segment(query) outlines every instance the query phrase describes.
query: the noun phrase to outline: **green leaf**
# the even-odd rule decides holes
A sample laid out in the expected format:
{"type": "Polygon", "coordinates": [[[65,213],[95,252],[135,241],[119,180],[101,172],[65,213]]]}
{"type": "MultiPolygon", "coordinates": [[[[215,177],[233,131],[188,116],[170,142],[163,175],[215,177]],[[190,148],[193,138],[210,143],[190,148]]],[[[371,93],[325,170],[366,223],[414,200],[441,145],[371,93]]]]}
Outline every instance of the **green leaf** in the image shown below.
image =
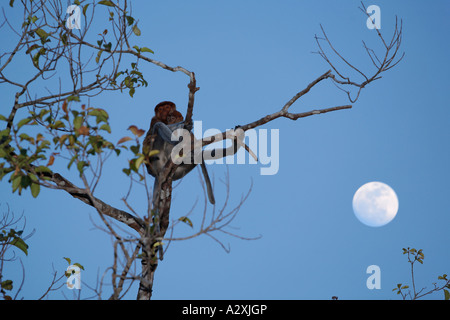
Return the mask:
{"type": "Polygon", "coordinates": [[[35,167],[35,169],[34,169],[36,173],[46,173],[51,174],[52,172],[48,167],[44,166],[37,166],[39,167],[35,167]]]}
{"type": "Polygon", "coordinates": [[[133,17],[129,16],[125,16],[127,20],[128,26],[131,26],[134,22],[135,19],[133,17]]]}
{"type": "Polygon", "coordinates": [[[11,280],[6,280],[2,282],[1,283],[1,288],[5,290],[9,290],[9,291],[13,289],[13,281],[11,280]]]}
{"type": "Polygon", "coordinates": [[[101,0],[103,1],[100,1],[97,3],[103,5],[113,7],[116,5],[111,1],[109,0],[101,0]]]}
{"type": "Polygon", "coordinates": [[[182,218],[181,216],[178,220],[183,222],[187,224],[191,227],[193,227],[193,223],[192,222],[188,217],[184,216],[182,218]]]}
{"type": "Polygon", "coordinates": [[[46,49],[42,47],[32,58],[33,65],[37,68],[39,68],[39,60],[40,56],[46,52],[46,49]]]}
{"type": "Polygon", "coordinates": [[[80,97],[76,95],[72,95],[68,97],[67,100],[68,102],[73,101],[81,102],[80,101],[80,97]]]}
{"type": "Polygon", "coordinates": [[[73,265],[78,266],[80,269],[85,270],[83,266],[82,265],[78,263],[74,263],[73,265]]]}
{"type": "Polygon", "coordinates": [[[83,169],[86,165],[86,162],[84,161],[79,161],[77,164],[77,169],[79,170],[80,174],[81,175],[83,171],[83,169]]]}
{"type": "Polygon", "coordinates": [[[147,47],[142,47],[141,50],[141,52],[149,52],[153,54],[154,54],[154,51],[150,49],[147,47]]]}
{"type": "Polygon", "coordinates": [[[34,198],[36,198],[38,195],[40,191],[40,185],[36,183],[32,183],[30,189],[31,189],[31,193],[34,198]]]}
{"type": "Polygon", "coordinates": [[[29,176],[32,182],[38,182],[38,180],[37,176],[31,173],[29,173],[29,176]]]}
{"type": "Polygon", "coordinates": [[[21,183],[22,184],[20,184],[22,188],[27,188],[30,184],[31,186],[31,178],[28,176],[22,176],[21,183]]]}
{"type": "Polygon", "coordinates": [[[83,12],[82,10],[84,16],[86,16],[86,12],[88,7],[89,7],[90,4],[86,4],[83,8],[83,12]]]}
{"type": "Polygon", "coordinates": [[[133,153],[137,155],[137,152],[138,154],[140,149],[139,145],[135,145],[137,146],[131,146],[130,149],[133,153]]]}
{"type": "Polygon", "coordinates": [[[26,140],[33,144],[34,144],[34,139],[26,134],[27,133],[22,133],[19,135],[20,141],[26,140]]]}
{"type": "Polygon", "coordinates": [[[111,52],[112,44],[110,41],[108,44],[104,44],[105,51],[110,52],[111,52]]]}
{"type": "Polygon", "coordinates": [[[450,300],[450,292],[449,291],[444,289],[444,296],[445,300],[450,300]]]}
{"type": "Polygon", "coordinates": [[[38,36],[42,38],[47,37],[48,37],[48,33],[44,30],[39,28],[35,30],[35,32],[38,36]]]}
{"type": "Polygon", "coordinates": [[[10,0],[9,4],[11,8],[12,6],[13,8],[14,1],[16,0],[10,0]]]}
{"type": "Polygon", "coordinates": [[[6,143],[4,141],[8,139],[9,137],[10,139],[10,129],[6,128],[8,129],[1,130],[0,133],[0,139],[2,142],[2,144],[6,143]]]}
{"type": "Polygon", "coordinates": [[[157,246],[161,246],[165,243],[159,241],[157,243],[156,241],[153,245],[154,248],[159,247],[157,246]]]}
{"type": "Polygon", "coordinates": [[[65,125],[62,121],[58,120],[51,126],[51,127],[55,129],[61,128],[65,128],[65,125]]]}
{"type": "Polygon", "coordinates": [[[109,120],[109,116],[108,114],[104,109],[96,108],[98,109],[94,109],[88,112],[88,115],[97,117],[96,122],[97,124],[103,121],[103,122],[107,122],[108,118],[109,120]]]}
{"type": "Polygon", "coordinates": [[[15,192],[20,185],[21,183],[22,176],[18,175],[14,176],[14,177],[12,181],[12,188],[13,193],[15,192]]]}
{"type": "Polygon", "coordinates": [[[37,44],[33,44],[33,45],[29,47],[26,51],[26,54],[28,54],[32,51],[37,48],[40,48],[41,46],[37,44]]]}
{"type": "Polygon", "coordinates": [[[67,45],[68,43],[67,39],[68,40],[67,34],[65,34],[61,32],[60,34],[60,38],[63,44],[63,45],[67,45]]]}
{"type": "Polygon", "coordinates": [[[100,130],[104,130],[108,132],[109,133],[111,133],[111,129],[109,125],[107,124],[103,124],[100,128],[100,130]]]}
{"type": "Polygon", "coordinates": [[[25,118],[21,120],[20,120],[18,124],[17,123],[17,128],[19,129],[24,125],[28,124],[31,120],[31,118],[25,118]]]}
{"type": "Polygon", "coordinates": [[[151,157],[159,153],[161,151],[157,150],[153,150],[149,152],[148,157],[151,157]]]}
{"type": "Polygon", "coordinates": [[[42,45],[43,44],[46,42],[51,41],[49,40],[47,41],[48,36],[49,38],[49,34],[45,31],[42,29],[39,28],[35,30],[35,33],[40,37],[42,45]]]}
{"type": "Polygon", "coordinates": [[[136,159],[135,165],[137,170],[138,170],[144,159],[145,158],[144,155],[141,155],[140,157],[136,159]]]}
{"type": "Polygon", "coordinates": [[[71,259],[66,257],[62,257],[69,263],[67,264],[71,265],[71,259]]]}
{"type": "Polygon", "coordinates": [[[76,130],[77,130],[81,127],[83,122],[83,118],[79,116],[78,116],[74,119],[73,123],[75,131],[76,130]]]}
{"type": "Polygon", "coordinates": [[[28,249],[28,245],[24,242],[24,240],[18,237],[17,237],[13,239],[10,244],[15,246],[21,250],[27,255],[28,254],[27,249],[28,249]]]}
{"type": "Polygon", "coordinates": [[[95,59],[96,63],[99,63],[101,55],[103,51],[104,50],[99,50],[99,53],[98,51],[97,55],[95,59]]]}
{"type": "Polygon", "coordinates": [[[135,88],[133,87],[129,89],[129,94],[132,98],[133,97],[135,92],[135,88]]]}
{"type": "Polygon", "coordinates": [[[140,36],[141,35],[141,31],[140,30],[137,26],[137,24],[135,24],[132,28],[132,30],[136,36],[140,36]]]}
{"type": "Polygon", "coordinates": [[[77,155],[74,155],[69,162],[67,168],[70,169],[70,168],[77,157],[77,155]]]}
{"type": "Polygon", "coordinates": [[[3,121],[7,121],[7,118],[4,116],[0,114],[0,120],[3,121]]]}

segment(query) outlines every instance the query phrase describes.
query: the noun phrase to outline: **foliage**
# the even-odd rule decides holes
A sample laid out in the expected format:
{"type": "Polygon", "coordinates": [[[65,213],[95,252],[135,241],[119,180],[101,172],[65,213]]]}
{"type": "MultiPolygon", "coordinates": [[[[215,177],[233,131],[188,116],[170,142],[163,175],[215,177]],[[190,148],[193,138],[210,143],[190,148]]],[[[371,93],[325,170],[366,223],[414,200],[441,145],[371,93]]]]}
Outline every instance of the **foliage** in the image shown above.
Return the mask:
{"type": "Polygon", "coordinates": [[[10,249],[16,248],[26,255],[28,255],[28,244],[24,241],[27,239],[23,235],[23,230],[16,231],[17,223],[21,219],[15,220],[13,215],[10,215],[9,208],[8,206],[8,211],[2,214],[0,218],[0,292],[4,300],[11,300],[13,299],[10,294],[14,287],[14,281],[10,279],[4,279],[4,266],[5,262],[16,260],[15,252],[10,249]]]}
{"type": "MultiPolygon", "coordinates": [[[[0,83],[10,88],[14,97],[12,105],[0,111],[0,180],[10,183],[12,192],[20,195],[28,189],[33,197],[38,197],[42,188],[61,189],[96,208],[102,218],[104,214],[119,220],[132,221],[134,230],[140,230],[144,222],[122,211],[100,202],[93,196],[102,176],[102,168],[111,155],[120,156],[125,150],[127,159],[122,170],[132,181],[136,175],[141,182],[144,178],[144,158],[139,140],[145,132],[132,124],[129,128],[133,137],[123,137],[116,142],[112,141],[112,128],[107,107],[91,105],[91,98],[110,91],[127,92],[132,99],[138,88],[149,86],[140,68],[141,61],[153,62],[147,56],[154,53],[149,47],[137,43],[130,46],[130,41],[142,33],[138,26],[139,21],[132,16],[131,4],[126,1],[93,1],[79,0],[73,1],[82,14],[81,29],[71,29],[67,22],[71,15],[61,0],[39,1],[25,0],[19,3],[12,0],[6,10],[23,10],[24,20],[16,25],[5,16],[0,28],[3,33],[8,26],[17,36],[17,44],[9,50],[5,48],[0,53],[0,83]],[[31,72],[25,78],[14,72],[14,63],[21,63],[23,69],[31,72]],[[62,176],[59,172],[81,182],[81,187],[62,176]],[[97,27],[101,26],[101,31],[91,29],[94,20],[97,27]]],[[[21,237],[21,231],[2,230],[0,241],[5,246],[15,246],[26,254],[28,247],[21,237]]],[[[9,279],[2,282],[2,290],[9,290],[13,286],[9,279]]]]}
{"type": "MultiPolygon", "coordinates": [[[[0,259],[2,266],[3,264],[4,257],[10,246],[13,246],[21,250],[26,256],[28,253],[28,246],[22,238],[23,230],[19,231],[12,229],[6,230],[4,229],[0,231],[0,259]]],[[[3,280],[2,267],[0,269],[0,292],[3,296],[3,299],[8,300],[12,300],[12,298],[6,291],[13,291],[13,280],[3,280]]]]}
{"type": "MultiPolygon", "coordinates": [[[[0,180],[6,177],[11,185],[13,193],[22,191],[29,188],[33,197],[37,197],[42,186],[52,187],[50,182],[51,168],[57,157],[67,161],[67,169],[75,167],[81,177],[93,163],[104,162],[109,156],[104,154],[109,151],[119,156],[121,149],[128,149],[124,144],[127,140],[122,139],[116,144],[108,140],[107,135],[112,133],[108,113],[105,109],[82,104],[83,97],[97,95],[106,90],[127,90],[132,98],[137,88],[149,85],[139,70],[139,58],[146,53],[154,53],[149,47],[132,46],[128,45],[128,37],[132,34],[138,36],[142,33],[137,26],[138,21],[130,15],[127,6],[113,1],[100,1],[96,4],[85,1],[75,1],[76,5],[81,6],[86,23],[81,34],[77,35],[63,23],[51,22],[50,17],[63,18],[65,13],[58,1],[48,4],[25,1],[23,6],[27,17],[18,32],[21,36],[18,46],[11,52],[11,59],[22,48],[31,59],[32,66],[38,70],[36,75],[24,84],[16,84],[21,90],[16,95],[16,100],[10,116],[0,115],[0,120],[6,125],[0,132],[0,180]],[[73,86],[70,90],[32,99],[28,93],[30,85],[39,79],[52,85],[44,76],[53,71],[64,61],[68,64],[73,86]],[[96,8],[105,10],[111,26],[95,36],[87,33],[96,8]],[[84,52],[96,52],[95,63],[83,63],[82,58],[84,52]],[[137,60],[129,62],[132,68],[121,69],[124,52],[137,60]],[[27,115],[20,111],[25,107],[29,108],[27,115]],[[91,83],[87,85],[81,85],[89,79],[91,83]],[[112,31],[115,37],[109,37],[112,31]]],[[[134,155],[124,172],[129,175],[131,171],[137,172],[143,159],[138,143],[130,148],[134,155]]],[[[13,84],[18,83],[5,73],[1,77],[2,82],[13,84]]],[[[7,60],[0,68],[6,71],[11,60],[7,60]]],[[[9,6],[14,7],[15,3],[11,1],[9,6]]]]}
{"type": "Polygon", "coordinates": [[[416,300],[434,292],[443,291],[445,300],[450,300],[450,293],[448,289],[450,289],[450,280],[446,274],[441,275],[437,278],[440,283],[440,285],[433,283],[434,288],[428,291],[423,291],[427,288],[423,288],[417,291],[416,290],[414,272],[414,265],[416,261],[422,264],[425,257],[422,249],[418,250],[414,248],[407,247],[402,249],[403,253],[407,255],[408,263],[409,261],[411,269],[412,285],[412,292],[409,285],[404,285],[400,283],[391,291],[393,291],[402,296],[403,300],[407,299],[408,296],[412,300],[416,300]]]}

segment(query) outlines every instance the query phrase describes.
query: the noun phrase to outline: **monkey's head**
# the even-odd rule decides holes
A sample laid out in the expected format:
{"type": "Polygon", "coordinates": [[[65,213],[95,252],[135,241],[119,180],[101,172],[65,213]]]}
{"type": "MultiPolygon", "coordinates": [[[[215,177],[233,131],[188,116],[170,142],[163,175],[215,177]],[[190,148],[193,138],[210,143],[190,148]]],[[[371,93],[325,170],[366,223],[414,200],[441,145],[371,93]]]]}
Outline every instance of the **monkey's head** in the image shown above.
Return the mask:
{"type": "Polygon", "coordinates": [[[169,112],[177,111],[176,110],[176,106],[173,102],[169,101],[165,101],[158,103],[155,107],[155,116],[157,120],[167,124],[167,119],[169,112]]]}
{"type": "Polygon", "coordinates": [[[176,110],[171,110],[167,115],[167,123],[168,125],[177,123],[183,121],[184,119],[183,115],[178,111],[176,110]]]}

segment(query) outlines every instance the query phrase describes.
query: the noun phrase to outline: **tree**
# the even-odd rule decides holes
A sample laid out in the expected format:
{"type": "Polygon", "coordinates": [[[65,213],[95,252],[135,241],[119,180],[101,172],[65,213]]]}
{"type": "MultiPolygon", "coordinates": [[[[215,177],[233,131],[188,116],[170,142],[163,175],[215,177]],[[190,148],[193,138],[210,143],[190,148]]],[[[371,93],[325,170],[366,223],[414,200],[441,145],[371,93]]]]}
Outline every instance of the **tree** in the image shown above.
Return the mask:
{"type": "MultiPolygon", "coordinates": [[[[24,21],[15,26],[4,15],[3,32],[14,32],[18,39],[14,48],[1,54],[0,83],[9,86],[14,92],[14,99],[8,110],[3,110],[0,119],[6,126],[0,133],[0,178],[11,183],[12,191],[20,193],[29,188],[33,197],[38,197],[41,187],[64,191],[96,210],[103,223],[100,227],[114,237],[114,260],[111,268],[113,293],[109,299],[120,299],[127,290],[125,286],[139,280],[138,299],[151,299],[155,271],[158,266],[157,250],[162,248],[162,241],[169,242],[175,238],[165,235],[180,222],[193,226],[188,214],[169,225],[172,188],[172,175],[178,165],[169,160],[159,178],[158,194],[163,191],[166,196],[153,203],[148,184],[148,176],[144,169],[145,157],[141,151],[141,139],[145,131],[133,125],[129,127],[131,134],[114,143],[108,139],[112,131],[107,110],[90,105],[90,98],[113,91],[125,92],[132,98],[137,89],[149,85],[140,69],[141,64],[150,63],[170,72],[179,72],[189,77],[185,123],[192,123],[195,95],[198,90],[195,73],[181,66],[173,67],[150,57],[153,52],[150,48],[133,45],[133,38],[141,35],[138,19],[132,15],[130,1],[74,1],[75,5],[67,8],[59,0],[39,1],[24,0],[19,4],[12,0],[9,5],[16,10],[23,9],[24,21]],[[134,211],[127,194],[123,199],[128,211],[117,209],[95,195],[105,163],[112,156],[127,158],[127,165],[119,174],[126,174],[130,180],[130,191],[133,184],[141,185],[147,193],[147,211],[143,213],[134,211]],[[30,73],[25,81],[18,80],[11,68],[20,53],[29,57],[30,73]],[[56,157],[67,164],[67,171],[61,173],[51,169],[56,157]],[[101,30],[91,30],[93,19],[107,21],[107,27],[101,30]],[[84,16],[84,26],[78,30],[77,15],[84,16]],[[132,265],[141,260],[141,272],[133,272],[132,265]],[[160,231],[155,226],[161,222],[160,231]]],[[[239,127],[243,132],[259,127],[278,118],[287,118],[292,120],[352,108],[351,103],[298,113],[289,112],[292,105],[315,87],[327,80],[345,92],[350,103],[356,102],[362,89],[372,82],[381,78],[383,73],[394,67],[404,56],[398,55],[402,37],[402,22],[396,25],[389,43],[377,29],[376,34],[383,48],[378,54],[363,42],[364,48],[372,64],[372,72],[366,73],[352,64],[335,48],[322,27],[320,36],[315,37],[318,47],[317,54],[323,59],[330,69],[318,76],[295,95],[277,111],[239,127]]],[[[225,181],[227,192],[224,206],[208,220],[205,209],[201,225],[187,238],[207,235],[225,247],[215,235],[219,232],[246,239],[225,229],[238,213],[248,194],[233,208],[228,209],[229,181],[225,181]]],[[[190,150],[202,148],[212,143],[228,139],[235,143],[237,136],[233,129],[197,141],[190,150]]],[[[360,10],[370,18],[363,3],[360,10]]],[[[252,153],[248,147],[243,145],[248,152],[252,153]]]]}
{"type": "MultiPolygon", "coordinates": [[[[21,218],[17,219],[14,216],[10,211],[8,207],[6,212],[3,213],[0,220],[0,293],[4,300],[12,300],[10,293],[13,290],[14,284],[13,280],[4,278],[4,266],[6,262],[10,262],[16,260],[17,258],[15,254],[11,249],[16,248],[26,255],[28,254],[28,246],[25,241],[27,238],[22,236],[23,230],[16,231],[16,227],[21,218]]],[[[17,292],[17,294],[20,290],[20,287],[17,292]]]]}
{"type": "Polygon", "coordinates": [[[405,300],[409,297],[410,300],[416,300],[422,298],[427,295],[435,292],[444,291],[444,300],[450,300],[450,291],[447,289],[450,289],[450,280],[446,274],[441,275],[443,276],[438,276],[439,286],[437,283],[433,283],[433,289],[424,292],[425,287],[418,290],[416,288],[414,270],[414,264],[418,262],[422,264],[425,257],[422,249],[418,250],[414,248],[407,247],[402,249],[404,256],[406,253],[411,270],[411,274],[412,292],[409,285],[404,285],[401,283],[397,284],[397,287],[391,290],[402,296],[402,299],[405,300]]]}

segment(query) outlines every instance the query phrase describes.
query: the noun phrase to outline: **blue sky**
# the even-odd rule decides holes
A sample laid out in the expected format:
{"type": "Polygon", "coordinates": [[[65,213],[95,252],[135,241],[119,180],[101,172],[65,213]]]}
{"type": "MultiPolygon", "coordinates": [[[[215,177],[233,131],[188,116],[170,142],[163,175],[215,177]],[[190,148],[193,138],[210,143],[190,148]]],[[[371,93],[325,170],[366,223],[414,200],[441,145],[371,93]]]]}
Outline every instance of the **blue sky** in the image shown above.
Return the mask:
{"type": "MultiPolygon", "coordinates": [[[[381,8],[382,33],[390,40],[396,15],[403,20],[404,31],[402,49],[406,54],[402,62],[364,90],[352,109],[292,121],[282,118],[265,125],[265,129],[280,129],[279,170],[276,175],[260,175],[261,164],[228,165],[231,182],[231,210],[253,182],[251,195],[232,224],[240,235],[250,237],[262,236],[259,240],[247,241],[224,236],[219,238],[232,249],[229,254],[207,236],[172,243],[157,271],[153,299],[331,299],[332,295],[344,299],[399,299],[391,290],[399,283],[410,283],[409,266],[401,249],[408,246],[424,249],[425,262],[416,268],[416,287],[431,288],[438,275],[450,272],[448,249],[450,214],[449,208],[450,180],[449,72],[448,53],[450,49],[447,32],[450,3],[445,1],[371,1],[381,8]],[[380,181],[392,186],[399,199],[399,212],[393,221],[382,227],[375,228],[364,225],[352,213],[352,198],[358,187],[370,181],[380,181]],[[381,271],[381,289],[368,290],[366,268],[377,264],[381,271]]],[[[311,52],[317,50],[314,38],[322,24],[336,47],[351,61],[369,71],[371,65],[360,40],[377,47],[375,30],[366,29],[366,18],[358,9],[359,1],[191,1],[133,1],[133,16],[138,19],[142,36],[133,40],[156,51],[154,58],[173,66],[179,65],[195,72],[200,90],[196,95],[194,118],[203,121],[203,129],[216,128],[223,130],[251,122],[278,110],[296,93],[329,68],[325,62],[311,52]]],[[[62,274],[67,266],[64,256],[85,266],[81,279],[91,286],[112,262],[111,239],[93,226],[92,221],[98,221],[96,211],[61,191],[45,190],[34,200],[27,191],[21,196],[11,193],[11,186],[4,179],[0,184],[2,211],[8,205],[17,214],[23,213],[26,218],[26,231],[37,230],[28,241],[30,247],[28,257],[21,257],[27,273],[22,295],[29,300],[39,297],[50,282],[53,267],[62,274]]],[[[140,64],[150,86],[137,91],[132,100],[127,93],[106,94],[91,100],[91,104],[108,109],[114,140],[129,134],[129,124],[148,129],[154,105],[163,100],[173,100],[184,114],[187,101],[187,77],[180,73],[171,73],[154,66],[140,64]]],[[[127,180],[121,171],[125,158],[112,159],[105,167],[105,177],[98,188],[98,198],[125,210],[121,199],[127,191],[127,180]]],[[[199,198],[194,218],[201,217],[203,198],[197,170],[192,172],[175,190],[171,214],[173,219],[183,216],[199,198]]],[[[345,94],[328,82],[319,85],[290,108],[293,113],[349,103],[345,94]]],[[[226,198],[221,182],[227,170],[226,165],[209,165],[209,171],[216,184],[215,196],[219,208],[226,198]]],[[[1,114],[8,114],[14,99],[8,86],[0,86],[1,114]]],[[[7,275],[19,284],[22,272],[18,262],[6,266],[7,275]]],[[[146,200],[141,189],[133,198],[136,207],[145,211],[146,200]]],[[[50,296],[53,300],[71,296],[71,292],[64,287],[50,296]]],[[[20,19],[21,15],[8,7],[8,19],[20,19]]],[[[1,44],[2,52],[14,43],[13,36],[1,44]]],[[[189,226],[179,225],[180,233],[189,232],[189,226]]],[[[82,297],[92,296],[92,292],[82,289],[82,297]]],[[[441,299],[444,294],[440,293],[429,298],[441,299]]],[[[136,298],[134,290],[127,298],[136,298]]]]}

